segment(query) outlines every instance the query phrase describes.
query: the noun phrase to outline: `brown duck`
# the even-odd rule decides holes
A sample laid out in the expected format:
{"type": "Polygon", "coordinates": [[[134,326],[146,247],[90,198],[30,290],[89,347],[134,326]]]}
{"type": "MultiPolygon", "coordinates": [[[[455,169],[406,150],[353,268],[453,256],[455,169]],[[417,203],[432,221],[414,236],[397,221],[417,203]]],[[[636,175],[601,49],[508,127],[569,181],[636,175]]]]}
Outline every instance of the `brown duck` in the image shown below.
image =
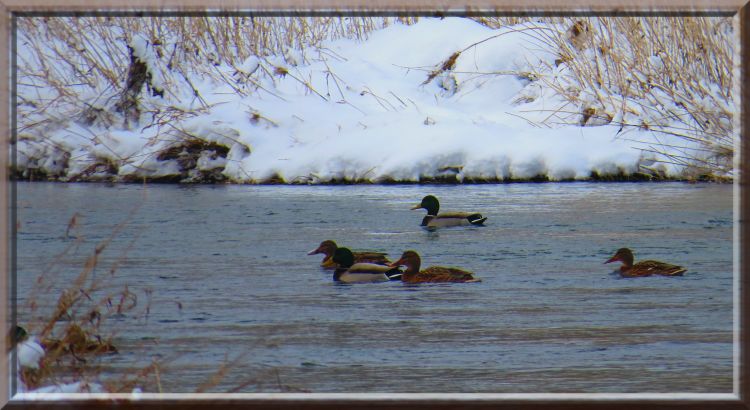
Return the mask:
{"type": "MultiPolygon", "coordinates": [[[[334,269],[338,266],[333,260],[333,256],[338,248],[337,244],[332,240],[325,240],[315,249],[309,252],[308,255],[321,254],[321,253],[325,255],[320,266],[327,269],[334,269]]],[[[370,263],[382,265],[386,265],[390,262],[385,253],[365,251],[360,251],[356,252],[353,252],[354,259],[354,263],[370,263]]]]}
{"type": "Polygon", "coordinates": [[[672,276],[681,276],[688,270],[680,266],[653,260],[645,260],[634,264],[634,257],[632,251],[627,248],[621,248],[609,259],[604,264],[618,261],[622,262],[620,269],[621,276],[626,277],[639,277],[655,275],[672,276]]]}
{"type": "Polygon", "coordinates": [[[401,277],[402,282],[409,283],[423,283],[446,282],[480,282],[481,280],[473,277],[473,273],[456,268],[433,266],[420,271],[421,259],[417,252],[409,250],[404,252],[399,260],[389,265],[391,267],[405,266],[406,268],[401,277]]]}

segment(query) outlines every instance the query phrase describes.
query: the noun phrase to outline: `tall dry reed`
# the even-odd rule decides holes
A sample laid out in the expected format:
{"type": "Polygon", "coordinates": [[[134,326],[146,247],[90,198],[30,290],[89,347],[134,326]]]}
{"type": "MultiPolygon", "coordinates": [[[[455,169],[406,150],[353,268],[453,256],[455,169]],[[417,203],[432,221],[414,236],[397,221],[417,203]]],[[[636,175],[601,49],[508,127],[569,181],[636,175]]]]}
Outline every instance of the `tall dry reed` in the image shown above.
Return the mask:
{"type": "MultiPolygon", "coordinates": [[[[139,115],[160,131],[155,138],[163,142],[195,137],[178,126],[181,121],[212,109],[200,92],[197,83],[209,79],[228,86],[237,95],[263,93],[283,99],[274,89],[280,78],[292,78],[323,99],[331,98],[311,85],[311,81],[291,73],[289,67],[314,59],[344,58],[321,46],[325,40],[341,38],[367,39],[368,33],[398,21],[409,24],[417,18],[345,17],[324,16],[254,17],[249,16],[205,17],[39,17],[19,18],[18,105],[19,139],[34,138],[72,118],[88,123],[106,126],[124,124],[110,111],[122,89],[131,58],[127,46],[141,41],[153,57],[149,62],[149,86],[164,90],[167,102],[142,96],[139,115]]],[[[642,147],[659,161],[684,165],[695,174],[733,175],[733,96],[734,31],[729,17],[474,17],[476,21],[493,28],[530,22],[539,24],[539,29],[527,30],[530,37],[558,54],[554,62],[523,75],[553,91],[565,101],[540,120],[548,125],[563,124],[583,125],[616,124],[622,129],[616,138],[641,138],[630,130],[645,130],[665,137],[660,142],[642,147]]],[[[38,157],[58,155],[63,162],[66,148],[41,140],[38,157]]],[[[82,133],[71,136],[98,144],[97,135],[82,133]]],[[[92,166],[107,166],[105,160],[93,158],[92,166]]],[[[324,73],[340,88],[335,72],[324,73]]],[[[248,115],[262,117],[262,113],[251,111],[248,115]]]]}
{"type": "MultiPolygon", "coordinates": [[[[576,124],[584,126],[612,123],[620,126],[620,138],[628,138],[627,131],[631,129],[646,130],[668,137],[662,142],[642,148],[662,161],[686,166],[689,173],[733,176],[734,137],[732,124],[736,109],[733,100],[734,29],[730,17],[688,17],[644,16],[639,17],[587,17],[539,18],[534,20],[545,24],[546,29],[529,31],[537,41],[558,52],[554,65],[542,67],[534,74],[534,79],[564,98],[565,103],[553,110],[547,118],[548,123],[576,124]]],[[[493,27],[519,23],[518,19],[486,18],[480,21],[493,27]]]]}

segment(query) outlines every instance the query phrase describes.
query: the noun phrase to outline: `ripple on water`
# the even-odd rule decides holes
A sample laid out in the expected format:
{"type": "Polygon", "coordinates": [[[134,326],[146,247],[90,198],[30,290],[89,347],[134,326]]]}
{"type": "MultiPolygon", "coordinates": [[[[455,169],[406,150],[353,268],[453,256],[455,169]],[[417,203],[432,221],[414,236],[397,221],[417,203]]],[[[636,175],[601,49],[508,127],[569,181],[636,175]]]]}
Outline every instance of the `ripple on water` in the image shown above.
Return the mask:
{"type": "MultiPolygon", "coordinates": [[[[229,371],[212,391],[224,391],[252,378],[242,391],[389,392],[732,392],[732,187],[719,185],[655,184],[521,184],[474,186],[413,185],[409,186],[275,187],[240,186],[179,188],[153,185],[145,197],[139,184],[106,188],[91,183],[74,190],[56,189],[57,185],[18,183],[19,196],[26,202],[18,240],[19,294],[28,295],[37,275],[56,263],[60,277],[76,278],[87,250],[119,224],[134,205],[143,202],[139,212],[163,223],[124,228],[125,240],[114,240],[100,256],[100,274],[116,264],[113,289],[127,284],[132,292],[153,291],[149,314],[109,318],[120,355],[105,358],[105,372],[131,374],[157,357],[168,362],[169,372],[161,376],[165,391],[191,392],[215,375],[220,364],[230,362],[229,371]],[[406,285],[397,282],[344,286],[334,285],[331,272],[319,269],[320,258],[306,253],[326,238],[353,248],[383,250],[393,259],[409,248],[421,253],[424,265],[456,266],[476,272],[482,283],[406,285]],[[486,227],[426,232],[418,226],[424,213],[408,210],[427,193],[438,195],[445,210],[479,210],[489,218],[486,227]],[[604,261],[624,245],[633,249],[637,259],[660,259],[689,267],[685,277],[620,279],[604,261]],[[80,213],[81,258],[57,258],[70,243],[60,238],[73,210],[80,213]],[[190,204],[189,212],[178,212],[163,204],[190,204]],[[56,193],[54,206],[44,199],[52,190],[56,193]],[[25,232],[25,220],[36,222],[25,232]]],[[[21,321],[31,320],[29,312],[19,310],[21,321]]],[[[55,297],[48,297],[47,307],[54,308],[55,297]]]]}

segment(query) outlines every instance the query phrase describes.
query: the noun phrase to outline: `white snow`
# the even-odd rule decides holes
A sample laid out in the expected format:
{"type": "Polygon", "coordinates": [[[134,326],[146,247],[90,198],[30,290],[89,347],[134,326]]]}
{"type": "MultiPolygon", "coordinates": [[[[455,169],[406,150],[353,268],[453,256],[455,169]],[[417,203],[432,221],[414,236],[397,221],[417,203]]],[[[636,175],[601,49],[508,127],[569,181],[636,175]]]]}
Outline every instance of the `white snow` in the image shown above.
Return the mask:
{"type": "MultiPolygon", "coordinates": [[[[99,383],[82,380],[66,383],[60,382],[44,386],[29,390],[19,375],[23,368],[35,369],[36,370],[40,369],[40,362],[45,355],[45,352],[37,336],[31,336],[16,345],[16,354],[19,374],[17,375],[18,387],[18,392],[23,394],[24,398],[30,399],[34,399],[37,394],[64,393],[107,393],[106,389],[99,383]]],[[[135,387],[132,392],[134,398],[138,398],[142,392],[141,387],[135,387]]]]}
{"type": "Polygon", "coordinates": [[[38,388],[27,392],[26,397],[32,398],[34,393],[46,394],[53,393],[106,393],[106,391],[101,384],[95,383],[91,383],[83,381],[60,384],[55,384],[38,388]]]}
{"type": "MultiPolygon", "coordinates": [[[[228,85],[197,76],[190,79],[207,105],[192,115],[178,116],[164,124],[149,127],[152,118],[144,113],[138,126],[124,130],[117,122],[108,129],[97,124],[86,126],[72,119],[36,135],[31,130],[23,134],[28,140],[19,143],[19,168],[38,167],[72,178],[96,158],[114,160],[119,166],[119,176],[161,176],[181,174],[176,160],[157,161],[159,151],[188,136],[229,147],[228,157],[217,159],[204,152],[198,161],[199,171],[224,167],[223,174],[233,182],[261,182],[275,175],[291,181],[326,182],[338,178],[417,181],[421,178],[445,175],[444,167],[458,167],[458,178],[528,178],[543,174],[553,180],[590,177],[591,172],[635,172],[644,155],[639,149],[657,141],[654,134],[645,130],[631,130],[625,139],[618,126],[601,116],[593,116],[585,127],[548,121],[545,126],[537,124],[559,112],[579,111],[549,89],[521,74],[531,72],[542,73],[555,81],[564,79],[565,68],[555,66],[556,51],[529,35],[527,25],[493,29],[463,18],[423,19],[411,26],[396,24],[370,34],[368,41],[342,39],[326,42],[321,49],[289,50],[282,56],[250,57],[235,68],[223,64],[216,67],[228,78],[251,77],[264,88],[256,91],[248,84],[242,96],[228,85]],[[454,67],[424,84],[430,72],[439,68],[450,55],[460,51],[454,67]],[[62,153],[41,147],[65,147],[72,154],[65,169],[62,153]],[[279,66],[288,73],[273,72],[279,66]]],[[[189,86],[173,87],[161,98],[143,94],[144,104],[162,109],[192,110],[201,107],[189,86]]],[[[161,75],[163,62],[154,54],[153,45],[144,37],[136,34],[130,43],[136,56],[147,64],[158,86],[171,88],[161,75]]],[[[682,170],[676,165],[667,165],[667,174],[676,175],[682,170]]],[[[599,98],[592,94],[580,96],[594,104],[599,98]]],[[[666,144],[673,141],[659,134],[659,141],[666,144]]],[[[651,64],[660,65],[660,57],[652,56],[651,64]]],[[[536,29],[549,29],[539,23],[536,29]]],[[[596,106],[603,111],[613,107],[596,106]]]]}
{"type": "Polygon", "coordinates": [[[148,71],[151,75],[150,82],[152,87],[159,89],[164,89],[165,85],[164,79],[160,70],[157,69],[156,58],[154,46],[148,38],[139,33],[134,36],[129,44],[133,51],[133,56],[146,65],[148,71]]]}

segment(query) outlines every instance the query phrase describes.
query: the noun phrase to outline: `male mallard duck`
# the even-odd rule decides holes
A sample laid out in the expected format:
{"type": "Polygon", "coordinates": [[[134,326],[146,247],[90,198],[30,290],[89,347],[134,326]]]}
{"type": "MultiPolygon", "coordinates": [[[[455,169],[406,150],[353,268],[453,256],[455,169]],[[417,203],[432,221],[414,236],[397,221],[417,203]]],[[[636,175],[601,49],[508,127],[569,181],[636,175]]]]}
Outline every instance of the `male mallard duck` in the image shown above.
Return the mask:
{"type": "Polygon", "coordinates": [[[607,260],[604,264],[621,260],[620,274],[624,277],[638,277],[654,275],[675,276],[681,276],[687,269],[680,266],[653,260],[646,260],[634,264],[634,257],[632,251],[627,248],[622,248],[616,251],[614,256],[607,260]]]}
{"type": "Polygon", "coordinates": [[[421,259],[417,252],[409,250],[404,252],[399,260],[389,265],[392,267],[405,266],[406,269],[401,276],[401,280],[406,283],[441,282],[479,282],[482,280],[472,277],[474,273],[455,268],[433,266],[420,271],[421,259]]]}
{"type": "Polygon", "coordinates": [[[379,282],[383,282],[391,280],[399,280],[402,273],[397,267],[392,267],[385,265],[381,265],[370,263],[354,263],[354,254],[347,248],[337,248],[332,258],[333,262],[337,264],[338,268],[334,271],[333,280],[348,283],[379,282]]]}
{"type": "Polygon", "coordinates": [[[421,225],[428,228],[432,228],[467,225],[481,225],[488,219],[479,213],[465,212],[451,212],[439,214],[439,201],[434,195],[427,195],[422,199],[421,203],[411,208],[413,210],[422,208],[427,210],[427,214],[423,219],[421,225]]]}
{"type": "MultiPolygon", "coordinates": [[[[335,252],[338,248],[337,244],[331,240],[324,240],[319,247],[307,253],[311,255],[323,253],[325,256],[321,263],[321,267],[329,269],[335,268],[336,266],[332,259],[335,252]]],[[[371,263],[383,265],[390,263],[390,262],[385,253],[364,251],[353,252],[354,259],[354,263],[371,263]]]]}

